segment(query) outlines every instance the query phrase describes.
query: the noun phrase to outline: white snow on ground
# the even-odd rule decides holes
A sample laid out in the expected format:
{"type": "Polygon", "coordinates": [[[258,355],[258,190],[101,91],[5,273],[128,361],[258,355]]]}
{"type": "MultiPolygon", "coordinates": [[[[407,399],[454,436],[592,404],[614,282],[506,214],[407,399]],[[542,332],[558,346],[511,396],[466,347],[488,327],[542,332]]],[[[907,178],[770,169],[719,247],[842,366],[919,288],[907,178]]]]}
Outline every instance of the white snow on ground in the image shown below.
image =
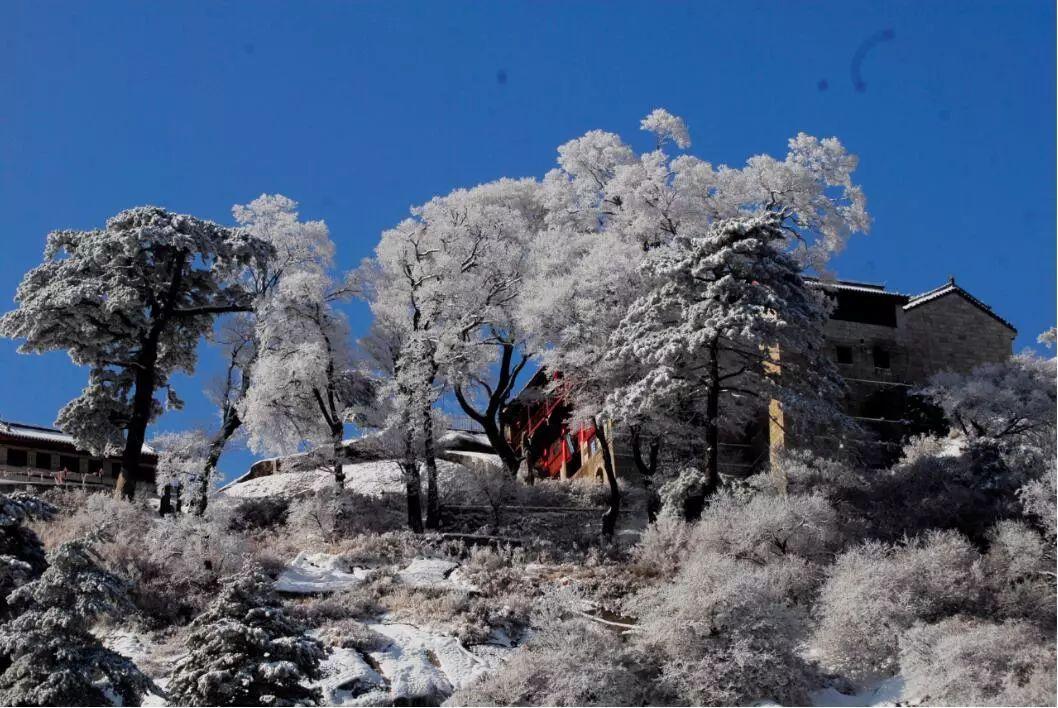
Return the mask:
{"type": "MultiPolygon", "coordinates": [[[[218,499],[246,499],[276,496],[295,497],[334,487],[334,479],[331,470],[321,469],[306,471],[282,472],[230,485],[218,492],[218,499]]],[[[385,494],[403,494],[405,490],[400,469],[394,460],[382,460],[343,465],[346,489],[365,496],[378,498],[385,494]]],[[[445,475],[462,467],[455,463],[437,459],[438,472],[445,475]]]]}
{"type": "MultiPolygon", "coordinates": [[[[158,654],[158,646],[148,636],[130,630],[111,627],[99,627],[94,631],[105,647],[129,659],[142,669],[146,661],[152,656],[158,654]]],[[[164,697],[150,692],[142,698],[142,706],[166,706],[167,704],[164,697]]],[[[166,679],[154,679],[160,689],[165,690],[166,679]]]]}
{"type": "Polygon", "coordinates": [[[867,685],[854,694],[843,694],[833,688],[826,688],[811,693],[812,705],[817,706],[836,707],[859,706],[895,706],[901,699],[905,683],[902,677],[894,676],[867,685]]]}
{"type": "Polygon", "coordinates": [[[368,652],[366,657],[355,649],[335,648],[321,666],[323,677],[316,684],[324,692],[324,703],[338,706],[391,704],[398,701],[410,704],[439,703],[452,693],[494,669],[507,659],[513,649],[497,645],[485,645],[469,650],[455,637],[412,625],[382,621],[366,625],[372,630],[390,639],[391,643],[382,650],[368,652]]]}
{"type": "Polygon", "coordinates": [[[354,701],[362,702],[371,695],[385,698],[388,694],[386,683],[382,676],[364,660],[358,650],[339,647],[335,647],[320,665],[322,678],[315,684],[321,689],[325,705],[355,705],[354,701]]]}
{"type": "MultiPolygon", "coordinates": [[[[300,594],[326,593],[347,590],[358,586],[368,579],[372,571],[366,568],[358,567],[347,570],[339,555],[302,552],[297,555],[277,577],[273,588],[280,592],[300,594]]],[[[468,581],[460,571],[459,564],[452,561],[437,559],[418,558],[413,560],[396,574],[396,580],[409,587],[421,589],[437,589],[467,592],[475,592],[479,589],[468,581]]]]}
{"type": "Polygon", "coordinates": [[[460,571],[459,564],[449,560],[419,558],[414,560],[397,574],[397,580],[403,584],[413,588],[446,589],[469,592],[475,592],[479,589],[467,580],[460,571]]]}
{"type": "Polygon", "coordinates": [[[278,576],[274,585],[275,590],[288,593],[312,593],[333,592],[351,589],[360,585],[368,578],[370,571],[362,568],[353,568],[351,573],[343,569],[339,556],[323,553],[315,553],[301,552],[278,576]]]}

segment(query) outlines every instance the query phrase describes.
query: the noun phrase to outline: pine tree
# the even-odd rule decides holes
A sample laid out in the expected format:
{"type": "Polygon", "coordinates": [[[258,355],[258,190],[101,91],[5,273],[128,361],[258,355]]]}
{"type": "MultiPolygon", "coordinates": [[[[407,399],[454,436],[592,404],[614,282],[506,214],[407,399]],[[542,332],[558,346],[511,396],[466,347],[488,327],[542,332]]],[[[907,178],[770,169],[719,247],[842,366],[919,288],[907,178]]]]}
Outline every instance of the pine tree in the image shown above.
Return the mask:
{"type": "Polygon", "coordinates": [[[56,511],[52,505],[24,493],[16,493],[8,495],[0,495],[0,618],[8,618],[9,608],[6,599],[13,590],[40,576],[47,566],[43,545],[35,533],[24,526],[26,521],[34,519],[49,519],[56,511]]]}
{"type": "Polygon", "coordinates": [[[106,648],[88,629],[99,617],[129,608],[126,584],[99,566],[89,539],[66,542],[48,556],[49,566],[39,577],[14,591],[7,597],[13,609],[21,613],[0,627],[0,703],[7,705],[138,705],[143,695],[159,689],[130,660],[106,648]]]}
{"type": "Polygon", "coordinates": [[[305,687],[305,680],[319,677],[319,664],[325,650],[318,641],[305,635],[302,628],[288,617],[272,593],[270,580],[259,570],[250,569],[230,579],[212,605],[192,623],[187,645],[188,653],[178,664],[168,687],[171,701],[188,705],[280,705],[313,704],[319,700],[318,690],[305,687]]]}

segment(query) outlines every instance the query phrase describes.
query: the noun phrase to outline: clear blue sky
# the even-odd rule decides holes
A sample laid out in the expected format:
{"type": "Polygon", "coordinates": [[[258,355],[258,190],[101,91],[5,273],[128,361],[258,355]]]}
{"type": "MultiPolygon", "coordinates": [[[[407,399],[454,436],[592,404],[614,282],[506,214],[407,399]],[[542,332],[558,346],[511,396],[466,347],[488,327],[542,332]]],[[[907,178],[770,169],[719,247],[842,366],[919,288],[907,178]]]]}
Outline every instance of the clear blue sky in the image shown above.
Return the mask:
{"type": "MultiPolygon", "coordinates": [[[[661,105],[688,120],[697,156],[737,165],[753,153],[784,154],[786,139],[800,131],[839,138],[862,159],[858,175],[876,223],[871,235],[855,239],[836,263],[839,277],[881,282],[900,291],[919,292],[940,284],[950,274],[1019,328],[1019,350],[1055,320],[1055,13],[1053,2],[813,2],[581,3],[127,2],[5,2],[0,6],[0,303],[10,303],[21,274],[39,262],[46,232],[56,228],[92,228],[124,208],[148,203],[227,222],[232,204],[276,191],[301,201],[303,216],[329,222],[342,265],[351,267],[371,251],[381,230],[402,218],[409,206],[451,189],[503,176],[541,175],[554,164],[555,147],[591,128],[604,128],[638,140],[638,119],[661,105]]],[[[0,417],[49,425],[62,405],[80,391],[86,377],[62,355],[22,356],[5,339],[0,342],[0,417]]],[[[214,425],[216,415],[199,392],[216,365],[206,353],[198,377],[177,382],[189,408],[161,419],[158,429],[214,425]]],[[[221,463],[230,473],[243,470],[249,455],[236,450],[221,463]]],[[[362,308],[350,312],[357,332],[366,324],[362,308]]]]}

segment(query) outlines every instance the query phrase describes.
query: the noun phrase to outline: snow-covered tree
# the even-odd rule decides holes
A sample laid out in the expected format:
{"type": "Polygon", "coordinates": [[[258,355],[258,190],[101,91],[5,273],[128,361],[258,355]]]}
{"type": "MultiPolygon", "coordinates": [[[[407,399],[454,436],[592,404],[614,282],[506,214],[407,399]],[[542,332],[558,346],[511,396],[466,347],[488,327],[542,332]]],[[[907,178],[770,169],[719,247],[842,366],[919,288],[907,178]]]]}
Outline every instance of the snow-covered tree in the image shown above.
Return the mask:
{"type": "Polygon", "coordinates": [[[239,405],[239,415],[248,432],[250,450],[286,453],[327,445],[326,455],[339,487],[345,485],[341,459],[345,424],[355,418],[359,408],[373,399],[373,382],[356,368],[350,346],[346,319],[333,305],[346,293],[345,283],[336,283],[326,272],[303,269],[287,273],[258,312],[256,332],[258,352],[251,374],[251,382],[239,405]]]}
{"type": "Polygon", "coordinates": [[[129,499],[134,493],[147,426],[164,408],[182,405],[170,383],[173,373],[194,371],[198,341],[210,332],[216,315],[253,309],[259,283],[251,275],[268,270],[265,264],[275,256],[273,246],[241,229],[233,229],[156,207],[141,207],[127,210],[108,220],[105,228],[88,231],[63,230],[49,233],[43,263],[25,274],[16,294],[17,308],[0,318],[0,335],[24,339],[19,349],[27,354],[66,349],[74,363],[89,367],[88,384],[80,396],[61,409],[56,424],[76,439],[78,444],[98,455],[123,450],[122,469],[115,492],[129,499]],[[160,390],[166,393],[164,403],[155,397],[160,390]]]}
{"type": "MultiPolygon", "coordinates": [[[[542,222],[543,212],[538,196],[539,186],[535,181],[503,179],[467,190],[461,189],[412,209],[412,217],[384,233],[370,268],[377,281],[369,296],[376,319],[384,319],[404,332],[400,337],[407,347],[401,358],[401,386],[423,403],[422,427],[432,427],[427,414],[440,395],[443,384],[450,385],[462,410],[480,425],[510,472],[517,470],[519,459],[500,431],[499,413],[511,396],[513,385],[528,359],[514,313],[514,303],[522,294],[522,282],[529,245],[542,222]]],[[[430,486],[432,453],[424,452],[428,481],[427,518],[431,517],[430,486]]]]}
{"type": "Polygon", "coordinates": [[[100,616],[127,612],[131,609],[124,582],[99,567],[89,541],[72,541],[63,544],[48,557],[49,567],[39,578],[15,590],[7,600],[22,612],[0,627],[0,701],[7,705],[138,705],[146,692],[161,692],[130,660],[108,649],[88,630],[100,616]]]}
{"type": "Polygon", "coordinates": [[[678,238],[651,251],[640,266],[641,292],[610,336],[608,350],[594,379],[611,387],[602,406],[614,417],[665,442],[686,452],[684,459],[704,455],[705,495],[711,494],[718,484],[719,440],[722,426],[736,433],[758,418],[773,399],[811,419],[828,413],[837,418],[838,410],[825,404],[838,396],[837,376],[824,352],[823,325],[827,317],[824,294],[805,285],[799,264],[783,247],[787,239],[780,214],[766,212],[758,216],[725,219],[714,222],[704,234],[678,238]]]}
{"type": "Polygon", "coordinates": [[[250,385],[252,368],[257,356],[258,347],[255,318],[248,314],[240,314],[232,317],[223,324],[215,338],[222,348],[225,364],[223,375],[207,393],[220,410],[220,425],[209,438],[207,451],[202,459],[202,463],[192,495],[193,511],[200,516],[204,513],[208,504],[209,494],[220,458],[228,442],[242,428],[242,420],[239,414],[239,407],[250,385]]]}
{"type": "Polygon", "coordinates": [[[171,495],[174,491],[182,495],[189,494],[190,498],[185,497],[196,511],[200,508],[204,508],[205,503],[200,497],[209,491],[208,482],[203,484],[203,473],[206,458],[210,449],[210,440],[204,432],[197,430],[162,433],[151,438],[151,445],[156,449],[158,456],[155,484],[162,500],[161,515],[174,511],[171,506],[171,495]]]}
{"type": "MultiPolygon", "coordinates": [[[[300,221],[296,202],[286,196],[263,194],[251,203],[232,207],[233,214],[240,227],[273,247],[274,257],[248,273],[257,291],[264,293],[274,290],[282,278],[296,272],[325,272],[332,264],[335,249],[326,225],[322,220],[300,221]]],[[[224,374],[213,390],[208,392],[220,410],[220,425],[210,438],[208,451],[194,491],[194,511],[199,514],[204,513],[213,476],[227,442],[240,430],[242,423],[239,413],[239,406],[249,387],[258,347],[255,312],[235,314],[223,323],[214,339],[220,344],[226,364],[224,374]]]]}
{"type": "MultiPolygon", "coordinates": [[[[644,262],[655,259],[653,251],[686,248],[696,241],[701,245],[725,223],[735,232],[751,218],[773,220],[766,228],[771,249],[787,251],[803,266],[823,270],[829,256],[841,249],[852,234],[870,227],[862,191],[850,181],[857,162],[835,138],[821,140],[802,134],[791,140],[785,160],[763,155],[752,157],[742,169],[712,165],[688,154],[672,157],[665,151],[671,143],[684,150],[690,147],[690,135],[682,120],[659,108],[644,120],[641,127],[655,135],[657,148],[639,156],[613,132],[593,131],[560,147],[557,167],[546,175],[542,186],[547,228],[535,241],[525,288],[534,294],[521,300],[520,315],[547,367],[562,371],[567,382],[574,382],[578,416],[604,412],[604,392],[613,387],[614,370],[607,370],[605,356],[612,347],[611,334],[618,330],[633,304],[650,310],[644,297],[645,279],[658,277],[644,262]]],[[[648,442],[657,431],[643,430],[631,438],[648,442]]],[[[680,311],[671,326],[688,326],[680,311]]],[[[763,306],[757,311],[762,318],[771,316],[763,306]]],[[[620,420],[625,425],[643,421],[620,420]]]]}
{"type": "Polygon", "coordinates": [[[0,619],[8,617],[9,611],[7,598],[13,590],[40,576],[47,566],[43,545],[37,535],[24,525],[29,521],[51,519],[56,511],[55,507],[42,500],[24,493],[0,494],[0,619]]]}
{"type": "Polygon", "coordinates": [[[933,377],[920,393],[941,408],[949,420],[967,439],[972,457],[980,472],[988,473],[999,461],[999,455],[1018,446],[1026,446],[1045,451],[1052,459],[1056,421],[1056,361],[1027,353],[1015,356],[1008,361],[981,365],[969,373],[942,372],[933,377]]]}
{"type": "Polygon", "coordinates": [[[305,685],[308,681],[319,677],[319,664],[324,655],[324,648],[318,641],[304,634],[304,629],[287,616],[272,591],[270,579],[258,570],[250,569],[230,578],[210,607],[192,622],[187,641],[188,654],[178,662],[167,688],[171,698],[181,705],[218,705],[222,706],[315,704],[320,698],[318,691],[305,685]]]}

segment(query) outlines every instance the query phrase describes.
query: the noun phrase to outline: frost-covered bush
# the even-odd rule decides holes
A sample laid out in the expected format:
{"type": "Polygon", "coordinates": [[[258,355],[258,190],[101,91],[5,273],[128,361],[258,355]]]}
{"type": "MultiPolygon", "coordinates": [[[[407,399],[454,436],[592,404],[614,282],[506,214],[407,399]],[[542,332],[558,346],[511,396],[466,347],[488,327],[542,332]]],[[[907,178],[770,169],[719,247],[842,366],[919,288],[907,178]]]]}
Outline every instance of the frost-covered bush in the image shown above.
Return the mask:
{"type": "Polygon", "coordinates": [[[374,534],[403,529],[406,525],[406,516],[402,502],[396,504],[394,499],[378,499],[361,495],[349,490],[338,491],[332,488],[325,488],[292,502],[287,519],[288,533],[320,540],[328,543],[365,534],[374,534]]]}
{"type": "Polygon", "coordinates": [[[784,704],[805,705],[815,678],[813,669],[797,652],[807,630],[808,606],[820,572],[804,559],[792,555],[762,563],[711,553],[698,553],[693,547],[675,580],[641,593],[626,604],[626,612],[639,615],[639,628],[634,636],[643,653],[655,657],[662,668],[661,685],[681,702],[693,704],[741,705],[766,697],[784,704]]]}
{"type": "Polygon", "coordinates": [[[1058,467],[1052,459],[1042,476],[1038,479],[1031,481],[1020,489],[1018,493],[1024,513],[1037,521],[1053,544],[1057,536],[1058,516],[1058,491],[1056,487],[1058,483],[1058,467]]]}
{"type": "Polygon", "coordinates": [[[244,499],[236,506],[227,512],[227,525],[230,530],[238,532],[253,532],[267,529],[286,524],[291,504],[287,498],[273,496],[244,499]]]}
{"type": "Polygon", "coordinates": [[[89,543],[84,541],[71,541],[62,544],[48,556],[49,566],[39,578],[19,588],[8,597],[12,606],[21,613],[0,627],[0,703],[7,705],[98,705],[111,704],[138,705],[143,694],[158,688],[128,659],[106,648],[89,631],[93,623],[102,616],[128,613],[132,610],[123,581],[102,569],[89,543]]]}
{"type": "Polygon", "coordinates": [[[661,515],[667,515],[687,519],[695,519],[700,514],[707,480],[703,472],[696,468],[688,467],[682,469],[659,488],[658,493],[661,504],[661,515]]]}
{"type": "Polygon", "coordinates": [[[271,581],[257,570],[251,569],[227,580],[219,595],[205,612],[194,620],[187,641],[188,654],[178,662],[168,685],[172,701],[186,705],[285,705],[316,702],[319,698],[318,690],[306,687],[306,681],[319,678],[319,664],[325,651],[318,641],[304,634],[301,626],[289,619],[271,589],[271,581]]]}
{"type": "Polygon", "coordinates": [[[676,573],[691,541],[694,526],[678,517],[662,514],[654,523],[650,524],[640,537],[639,542],[633,550],[633,556],[639,564],[665,577],[670,577],[676,573]]]}
{"type": "Polygon", "coordinates": [[[85,492],[72,490],[57,490],[48,492],[47,498],[58,510],[58,514],[46,524],[37,525],[37,530],[48,548],[56,547],[64,542],[83,538],[100,530],[121,530],[120,538],[125,542],[110,550],[108,542],[100,542],[101,555],[109,559],[122,555],[127,551],[132,553],[137,541],[142,540],[157,515],[156,511],[149,508],[146,501],[141,499],[131,502],[120,500],[109,494],[85,492]]]}
{"type": "Polygon", "coordinates": [[[798,556],[813,562],[826,562],[840,546],[841,541],[836,511],[821,494],[778,496],[758,494],[743,502],[724,492],[713,498],[694,530],[690,545],[693,553],[713,553],[758,564],[763,564],[786,555],[798,556]]]}
{"type": "Polygon", "coordinates": [[[554,706],[593,705],[609,706],[646,705],[669,702],[655,692],[654,686],[657,669],[648,656],[644,656],[614,631],[586,620],[575,619],[560,622],[537,633],[502,666],[478,681],[455,692],[445,705],[550,705],[554,706]]]}
{"type": "Polygon", "coordinates": [[[905,698],[928,705],[1056,705],[1056,657],[1054,639],[1047,640],[1037,628],[1023,622],[1012,621],[1000,624],[963,617],[954,617],[932,624],[918,624],[906,632],[900,642],[900,672],[906,682],[905,698]]]}
{"type": "Polygon", "coordinates": [[[1054,575],[1054,540],[1046,540],[1036,531],[1022,522],[1014,521],[1002,521],[988,532],[988,549],[978,565],[978,573],[989,593],[984,614],[988,617],[1026,619],[1041,627],[1055,627],[1056,597],[1054,575]]]}
{"type": "Polygon", "coordinates": [[[933,532],[904,546],[893,546],[876,542],[868,542],[839,556],[829,571],[828,577],[820,591],[816,612],[819,620],[811,643],[825,666],[854,678],[861,678],[892,673],[896,668],[899,639],[903,632],[918,621],[933,622],[956,614],[976,612],[982,605],[985,589],[974,569],[981,557],[965,537],[953,532],[933,532]]]}
{"type": "Polygon", "coordinates": [[[134,583],[132,598],[148,618],[160,623],[186,621],[202,610],[215,595],[221,578],[239,571],[244,565],[249,549],[246,539],[239,534],[230,532],[224,519],[215,520],[210,516],[181,515],[162,519],[151,525],[136,553],[130,554],[119,570],[134,583]]]}
{"type": "Polygon", "coordinates": [[[8,616],[7,596],[15,589],[40,576],[47,566],[43,545],[35,532],[24,525],[29,521],[51,519],[56,511],[54,506],[42,500],[24,493],[0,494],[0,620],[8,616]]]}

